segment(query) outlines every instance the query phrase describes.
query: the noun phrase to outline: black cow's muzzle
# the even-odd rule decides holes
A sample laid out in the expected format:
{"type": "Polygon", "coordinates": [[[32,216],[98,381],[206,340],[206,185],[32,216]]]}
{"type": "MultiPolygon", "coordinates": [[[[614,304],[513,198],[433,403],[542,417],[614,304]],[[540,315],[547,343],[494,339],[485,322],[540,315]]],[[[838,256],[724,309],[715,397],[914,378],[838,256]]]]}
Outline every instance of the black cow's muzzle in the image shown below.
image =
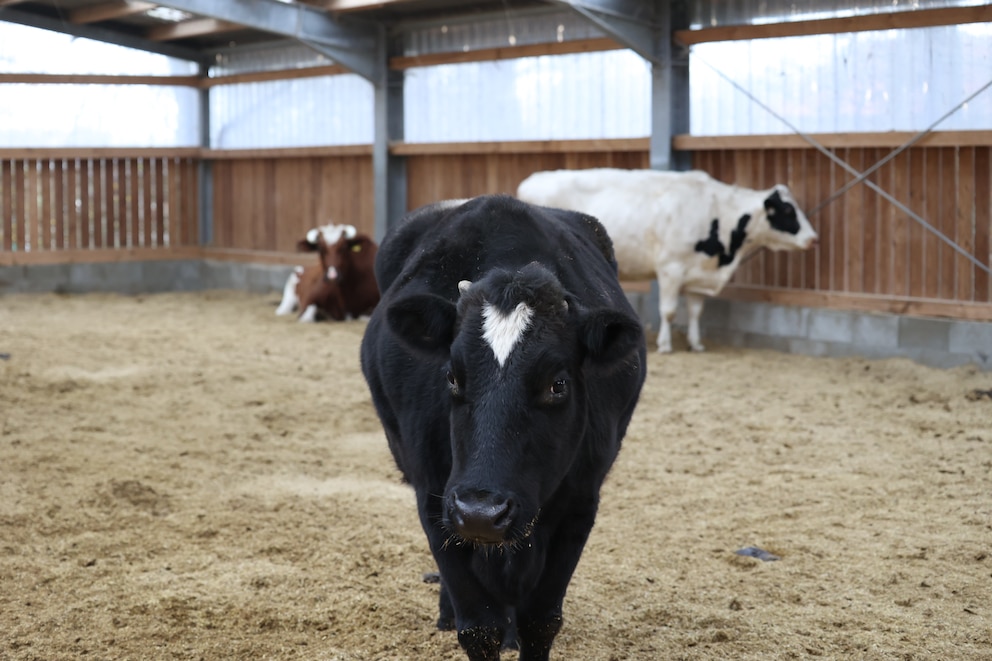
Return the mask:
{"type": "Polygon", "coordinates": [[[514,522],[518,507],[512,498],[486,491],[471,491],[450,491],[446,504],[446,517],[450,525],[459,536],[467,541],[479,544],[500,544],[505,542],[514,522]]]}

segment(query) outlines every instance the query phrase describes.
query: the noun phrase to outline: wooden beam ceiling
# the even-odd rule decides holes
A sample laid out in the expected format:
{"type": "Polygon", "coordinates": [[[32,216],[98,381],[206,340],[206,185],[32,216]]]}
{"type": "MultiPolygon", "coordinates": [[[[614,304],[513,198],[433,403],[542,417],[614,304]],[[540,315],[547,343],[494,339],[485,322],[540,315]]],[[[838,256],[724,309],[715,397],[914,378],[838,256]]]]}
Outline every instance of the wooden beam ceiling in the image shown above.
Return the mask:
{"type": "Polygon", "coordinates": [[[187,38],[233,31],[244,29],[243,25],[211,18],[204,18],[185,21],[169,25],[163,25],[149,30],[145,36],[148,40],[157,42],[178,40],[187,38]]]}
{"type": "Polygon", "coordinates": [[[85,24],[115,19],[145,12],[157,7],[155,3],[133,0],[121,0],[80,8],[69,12],[69,22],[76,24],[85,24]]]}

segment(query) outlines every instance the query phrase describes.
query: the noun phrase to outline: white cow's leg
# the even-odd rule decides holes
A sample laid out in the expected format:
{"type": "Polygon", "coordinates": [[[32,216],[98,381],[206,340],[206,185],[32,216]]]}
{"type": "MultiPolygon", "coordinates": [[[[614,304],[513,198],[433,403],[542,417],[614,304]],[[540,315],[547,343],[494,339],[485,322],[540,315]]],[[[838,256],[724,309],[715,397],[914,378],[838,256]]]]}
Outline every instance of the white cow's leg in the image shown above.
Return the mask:
{"type": "Polygon", "coordinates": [[[705,347],[701,344],[700,320],[705,298],[703,295],[687,293],[685,295],[687,305],[688,321],[687,337],[691,350],[699,352],[704,351],[705,347]]]}
{"type": "Polygon", "coordinates": [[[296,288],[300,280],[299,269],[294,269],[294,271],[290,274],[284,287],[282,299],[275,313],[280,316],[290,314],[298,306],[299,302],[296,291],[296,288]]]}
{"type": "Polygon", "coordinates": [[[678,283],[670,279],[661,277],[658,282],[659,290],[659,300],[660,328],[657,340],[657,352],[662,353],[672,353],[671,330],[671,325],[676,312],[678,300],[678,283]]]}
{"type": "Polygon", "coordinates": [[[298,321],[302,323],[312,323],[316,321],[318,309],[316,305],[311,304],[303,311],[299,317],[298,321]]]}

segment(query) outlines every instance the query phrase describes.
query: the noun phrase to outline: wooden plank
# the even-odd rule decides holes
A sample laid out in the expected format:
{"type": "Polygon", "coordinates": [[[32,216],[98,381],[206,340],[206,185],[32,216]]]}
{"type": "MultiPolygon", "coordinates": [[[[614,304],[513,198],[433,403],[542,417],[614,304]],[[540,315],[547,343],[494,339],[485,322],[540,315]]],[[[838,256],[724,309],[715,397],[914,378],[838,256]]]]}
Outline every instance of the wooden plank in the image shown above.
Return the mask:
{"type": "MultiPolygon", "coordinates": [[[[970,255],[975,255],[975,156],[975,148],[963,147],[958,150],[958,174],[956,191],[957,195],[954,222],[956,230],[956,240],[959,246],[970,255]]],[[[973,275],[974,266],[960,254],[954,253],[956,287],[953,298],[962,301],[975,301],[973,275]]]]}
{"type": "Polygon", "coordinates": [[[120,231],[118,211],[117,179],[116,181],[117,164],[115,159],[105,159],[103,163],[104,186],[105,242],[105,246],[118,248],[122,246],[120,239],[120,231]]]}
{"type": "Polygon", "coordinates": [[[144,158],[140,160],[141,174],[141,247],[155,247],[154,234],[154,226],[152,206],[152,196],[154,173],[154,158],[144,158]]]}
{"type": "MultiPolygon", "coordinates": [[[[912,248],[912,237],[910,221],[906,214],[890,203],[887,208],[887,221],[890,227],[892,251],[892,278],[890,287],[885,293],[895,296],[908,296],[911,290],[912,248]]],[[[904,151],[893,159],[893,197],[908,208],[914,203],[910,196],[911,172],[916,157],[923,152],[917,150],[915,154],[911,151],[904,151]]]]}
{"type": "Polygon", "coordinates": [[[197,18],[176,23],[164,24],[147,30],[144,35],[147,40],[159,42],[180,40],[200,36],[216,34],[246,29],[243,25],[213,18],[197,18]]]}
{"type": "Polygon", "coordinates": [[[794,306],[842,309],[901,315],[939,317],[977,321],[992,321],[992,307],[987,304],[947,301],[935,299],[877,296],[840,292],[819,292],[769,288],[757,286],[744,286],[731,283],[717,296],[722,299],[769,303],[794,306]]]}
{"type": "Polygon", "coordinates": [[[51,250],[54,246],[54,221],[52,209],[52,182],[51,163],[48,158],[40,162],[39,174],[40,192],[39,235],[38,250],[51,250]]]}
{"type": "MultiPolygon", "coordinates": [[[[983,147],[976,149],[974,170],[975,176],[974,254],[979,261],[992,269],[992,163],[992,148],[983,147]]],[[[992,303],[992,287],[990,287],[990,275],[984,270],[973,265],[974,301],[982,303],[992,303]]]]}
{"type": "MultiPolygon", "coordinates": [[[[863,286],[861,291],[870,294],[878,293],[878,284],[881,255],[879,218],[878,213],[878,193],[862,183],[861,189],[863,233],[864,239],[862,277],[863,286]]],[[[862,149],[864,160],[861,161],[862,169],[870,168],[877,163],[881,157],[880,150],[876,149],[862,149]]],[[[867,179],[875,184],[879,185],[880,172],[878,170],[867,179]]]]}
{"type": "Polygon", "coordinates": [[[56,159],[52,161],[53,211],[53,222],[54,242],[53,249],[62,250],[66,249],[67,211],[66,205],[67,197],[65,191],[64,163],[62,159],[56,159]]]}
{"type": "Polygon", "coordinates": [[[104,169],[105,159],[93,159],[90,176],[93,211],[92,226],[93,248],[104,248],[111,247],[107,241],[106,226],[106,215],[104,207],[105,189],[104,169]]]}
{"type": "Polygon", "coordinates": [[[117,246],[125,248],[130,246],[129,237],[130,225],[128,215],[128,200],[129,184],[127,172],[128,159],[118,158],[115,162],[115,172],[114,176],[115,182],[116,210],[117,246]]]}
{"type": "MultiPolygon", "coordinates": [[[[866,292],[874,294],[887,294],[892,280],[892,231],[887,215],[887,209],[890,204],[886,199],[872,190],[866,189],[865,196],[868,212],[874,216],[874,238],[875,248],[873,252],[875,265],[871,270],[873,275],[871,285],[866,280],[866,292]]],[[[890,162],[872,175],[871,179],[883,190],[894,196],[893,176],[894,165],[890,162]]],[[[888,150],[875,148],[869,151],[870,161],[875,163],[888,154],[888,150]]]]}
{"type": "MultiPolygon", "coordinates": [[[[917,221],[903,214],[901,219],[909,241],[909,256],[908,271],[909,295],[915,297],[923,297],[925,293],[926,272],[927,268],[924,229],[917,221]]],[[[929,158],[928,149],[912,149],[909,173],[909,208],[919,215],[926,217],[926,203],[928,197],[926,187],[926,175],[929,158]]]]}
{"type": "MultiPolygon", "coordinates": [[[[843,291],[861,293],[865,292],[864,275],[864,265],[866,257],[865,244],[865,217],[864,184],[857,184],[844,194],[844,245],[842,266],[843,274],[843,291]]],[[[848,149],[843,159],[860,173],[865,169],[863,149],[848,149]]],[[[855,176],[848,175],[844,179],[845,183],[855,176]]]]}
{"type": "Polygon", "coordinates": [[[141,159],[130,158],[128,162],[127,169],[129,215],[128,230],[128,247],[139,247],[143,245],[142,241],[141,196],[143,172],[141,166],[141,159]]]}
{"type": "Polygon", "coordinates": [[[78,176],[79,166],[78,159],[68,158],[64,161],[66,188],[66,250],[78,249],[81,245],[80,240],[80,216],[78,207],[79,199],[79,181],[78,176]]]}
{"type": "Polygon", "coordinates": [[[13,250],[20,252],[25,252],[25,162],[18,160],[12,163],[12,190],[14,196],[12,214],[12,240],[13,250]]]}
{"type": "Polygon", "coordinates": [[[431,155],[456,155],[530,153],[603,152],[644,151],[649,151],[649,138],[629,138],[623,139],[572,140],[520,141],[460,143],[419,143],[391,142],[389,148],[391,154],[402,156],[431,155]]]}
{"type": "MultiPolygon", "coordinates": [[[[940,150],[941,168],[940,203],[938,215],[930,221],[951,241],[957,242],[957,197],[959,182],[957,168],[957,148],[942,148],[940,150]]],[[[947,242],[938,239],[939,288],[938,297],[944,299],[954,299],[956,295],[956,263],[957,253],[947,242]]]]}
{"type": "Polygon", "coordinates": [[[186,157],[198,157],[202,150],[198,148],[0,148],[0,159],[27,159],[31,158],[40,159],[62,158],[67,159],[125,158],[179,156],[186,157]]]}
{"type": "Polygon", "coordinates": [[[197,247],[185,248],[113,248],[75,249],[60,251],[41,251],[6,253],[0,253],[0,266],[90,263],[104,263],[138,261],[150,261],[180,259],[195,259],[202,258],[202,251],[197,247]]]}
{"type": "Polygon", "coordinates": [[[155,201],[153,209],[154,213],[154,220],[155,246],[160,247],[167,246],[166,237],[165,210],[165,180],[167,176],[166,167],[166,159],[159,158],[155,160],[155,201]]]}
{"type": "Polygon", "coordinates": [[[91,163],[90,159],[79,159],[79,194],[80,204],[79,227],[79,247],[91,249],[95,247],[92,241],[92,231],[93,211],[91,205],[91,163]]]}
{"type": "Polygon", "coordinates": [[[624,48],[611,38],[591,38],[588,39],[526,45],[489,48],[465,51],[453,51],[404,57],[393,57],[389,59],[389,69],[394,70],[404,70],[410,68],[485,61],[514,59],[518,58],[618,50],[624,48]]]}
{"type": "MultiPolygon", "coordinates": [[[[837,290],[834,276],[836,255],[841,251],[841,245],[838,239],[841,235],[841,228],[839,224],[839,210],[841,206],[838,200],[825,208],[825,223],[821,237],[821,249],[820,270],[818,277],[822,289],[829,291],[837,290]]],[[[820,171],[819,189],[825,197],[837,189],[834,180],[837,168],[832,162],[824,161],[820,171]]]]}
{"type": "Polygon", "coordinates": [[[39,199],[39,182],[38,171],[39,161],[33,159],[25,161],[24,171],[25,183],[23,188],[24,194],[24,212],[23,216],[24,234],[24,245],[22,249],[36,251],[39,247],[39,231],[41,223],[39,199]]]}
{"type": "Polygon", "coordinates": [[[181,214],[182,238],[180,245],[185,246],[199,246],[199,236],[197,218],[198,201],[197,194],[197,164],[191,159],[182,159],[180,163],[180,182],[176,185],[179,192],[179,213],[181,214]]]}
{"type": "Polygon", "coordinates": [[[973,7],[959,7],[887,12],[830,18],[743,25],[734,25],[675,31],[673,41],[678,44],[687,45],[720,41],[754,40],[759,39],[897,29],[909,29],[933,26],[988,22],[992,21],[992,4],[973,7]]]}
{"type": "Polygon", "coordinates": [[[306,78],[350,74],[351,70],[339,65],[325,65],[297,69],[270,71],[264,71],[207,78],[200,79],[199,88],[209,88],[224,85],[299,79],[306,78]]]}
{"type": "Polygon", "coordinates": [[[14,222],[14,191],[13,187],[14,177],[13,173],[14,164],[11,160],[3,159],[0,163],[0,197],[0,246],[4,252],[11,252],[13,244],[14,222]]]}
{"type": "Polygon", "coordinates": [[[110,2],[106,2],[90,6],[86,6],[70,11],[68,15],[69,22],[76,24],[86,24],[100,22],[129,16],[146,12],[158,6],[154,3],[131,0],[117,0],[110,2]]]}
{"type": "Polygon", "coordinates": [[[0,84],[33,84],[56,85],[66,84],[71,85],[131,85],[154,86],[187,87],[200,87],[200,79],[196,76],[166,76],[132,75],[76,74],[1,73],[0,74],[0,84]]]}
{"type": "MultiPolygon", "coordinates": [[[[924,213],[919,214],[932,226],[939,229],[943,226],[940,217],[941,211],[942,161],[940,148],[925,148],[927,167],[924,172],[921,184],[925,190],[924,213]]],[[[926,298],[940,298],[940,281],[941,277],[940,262],[940,255],[942,248],[942,243],[932,231],[924,228],[923,251],[924,288],[922,296],[926,298]]]]}
{"type": "MultiPolygon", "coordinates": [[[[811,149],[816,148],[800,135],[792,134],[769,134],[763,135],[705,136],[676,135],[673,139],[673,149],[695,151],[738,149],[811,149]]],[[[817,133],[807,135],[822,146],[828,148],[859,147],[883,147],[894,148],[902,146],[917,136],[916,132],[891,131],[887,132],[849,132],[825,134],[817,133]]],[[[992,130],[932,131],[913,146],[932,146],[992,145],[992,130]]]]}

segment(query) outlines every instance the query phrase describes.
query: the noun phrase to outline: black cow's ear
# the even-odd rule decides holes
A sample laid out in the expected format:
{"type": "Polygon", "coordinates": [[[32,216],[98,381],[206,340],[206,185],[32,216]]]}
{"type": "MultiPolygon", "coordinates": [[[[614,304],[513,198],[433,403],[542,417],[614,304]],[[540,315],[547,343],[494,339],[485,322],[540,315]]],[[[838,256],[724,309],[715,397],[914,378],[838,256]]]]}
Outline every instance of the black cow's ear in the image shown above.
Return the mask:
{"type": "Polygon", "coordinates": [[[435,295],[425,294],[406,297],[395,302],[386,310],[387,321],[393,332],[405,343],[413,349],[434,353],[440,349],[449,347],[452,343],[456,318],[456,306],[446,299],[435,295]]]}
{"type": "Polygon", "coordinates": [[[643,328],[639,321],[626,314],[613,310],[598,310],[587,314],[581,325],[581,340],[585,346],[592,360],[602,363],[610,363],[624,359],[636,350],[644,341],[643,328]]]}

